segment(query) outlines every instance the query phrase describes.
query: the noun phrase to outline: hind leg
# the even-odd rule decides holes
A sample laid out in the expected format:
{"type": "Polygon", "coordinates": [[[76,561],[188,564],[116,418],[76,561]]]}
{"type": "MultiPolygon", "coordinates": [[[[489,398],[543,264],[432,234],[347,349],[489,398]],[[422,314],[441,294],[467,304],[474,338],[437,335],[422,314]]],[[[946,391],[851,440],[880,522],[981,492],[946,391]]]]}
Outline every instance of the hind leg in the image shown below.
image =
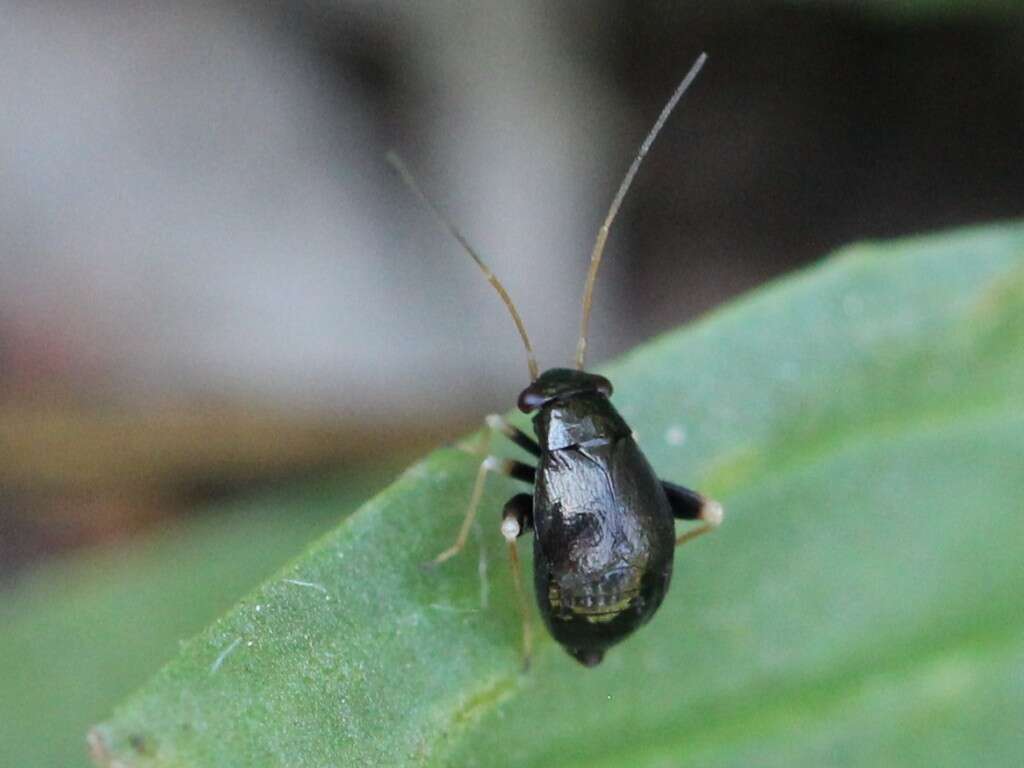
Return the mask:
{"type": "Polygon", "coordinates": [[[507,543],[518,608],[522,625],[522,655],[524,672],[529,667],[532,654],[533,636],[532,622],[527,598],[523,583],[522,570],[517,548],[517,539],[527,530],[532,529],[533,509],[533,498],[530,494],[522,493],[512,497],[504,506],[501,527],[501,531],[507,543]]]}
{"type": "Polygon", "coordinates": [[[702,525],[680,535],[676,540],[676,546],[681,545],[717,528],[723,520],[724,512],[722,505],[718,502],[708,498],[699,493],[687,488],[665,481],[661,481],[674,515],[677,519],[702,521],[702,525]]]}

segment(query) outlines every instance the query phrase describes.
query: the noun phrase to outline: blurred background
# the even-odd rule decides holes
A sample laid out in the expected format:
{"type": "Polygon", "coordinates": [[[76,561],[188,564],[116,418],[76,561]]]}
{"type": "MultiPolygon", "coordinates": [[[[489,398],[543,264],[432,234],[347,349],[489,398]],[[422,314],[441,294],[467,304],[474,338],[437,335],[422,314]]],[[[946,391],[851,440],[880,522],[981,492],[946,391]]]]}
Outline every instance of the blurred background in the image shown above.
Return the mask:
{"type": "Polygon", "coordinates": [[[343,488],[353,507],[418,452],[471,430],[486,412],[507,410],[528,378],[518,338],[497,297],[457,246],[435,226],[383,160],[395,148],[505,282],[533,335],[542,367],[566,364],[574,351],[581,288],[594,235],[624,171],[667,97],[702,50],[710,63],[665,129],[641,171],[610,239],[596,297],[589,358],[595,365],[772,277],[817,260],[841,244],[1021,215],[1024,208],[1024,8],[1015,0],[885,0],[671,3],[155,2],[0,0],[0,620],[8,638],[59,632],[63,621],[99,650],[131,630],[139,647],[100,671],[77,711],[104,709],[172,653],[178,637],[188,636],[346,511],[335,500],[343,488]],[[324,494],[298,508],[272,495],[301,478],[324,494]],[[182,609],[150,622],[146,610],[158,598],[182,609]],[[233,501],[257,494],[266,501],[233,513],[233,501]]]}

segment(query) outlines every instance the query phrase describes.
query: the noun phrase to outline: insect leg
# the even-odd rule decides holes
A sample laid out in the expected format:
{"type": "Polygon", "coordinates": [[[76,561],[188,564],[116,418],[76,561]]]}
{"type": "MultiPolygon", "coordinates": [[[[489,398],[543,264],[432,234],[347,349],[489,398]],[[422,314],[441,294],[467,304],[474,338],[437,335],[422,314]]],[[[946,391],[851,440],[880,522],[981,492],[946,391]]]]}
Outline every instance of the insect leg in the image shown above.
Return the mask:
{"type": "Polygon", "coordinates": [[[511,441],[528,452],[535,456],[540,456],[540,448],[536,441],[527,434],[511,424],[501,416],[497,414],[490,414],[485,420],[488,427],[492,430],[500,432],[511,441]]]}
{"type": "Polygon", "coordinates": [[[533,527],[533,498],[531,494],[521,493],[511,498],[504,506],[501,527],[501,532],[506,541],[513,542],[533,527]]]}
{"type": "Polygon", "coordinates": [[[661,481],[674,515],[678,519],[703,521],[702,525],[679,536],[676,541],[676,547],[718,527],[722,521],[725,514],[721,504],[692,490],[666,481],[661,481]]]}
{"type": "MultiPolygon", "coordinates": [[[[437,565],[444,562],[460,552],[467,541],[483,492],[487,474],[496,471],[532,485],[536,472],[535,468],[522,462],[494,457],[488,455],[480,465],[467,510],[455,542],[431,561],[427,565],[437,565]]],[[[481,446],[481,452],[487,454],[493,432],[490,417],[481,446]]]]}
{"type": "Polygon", "coordinates": [[[533,634],[532,621],[527,598],[523,585],[522,572],[517,547],[517,540],[527,529],[532,529],[533,521],[533,499],[530,494],[522,493],[511,498],[504,506],[501,531],[507,542],[518,608],[522,624],[522,646],[523,668],[525,672],[529,667],[532,654],[533,634]]]}

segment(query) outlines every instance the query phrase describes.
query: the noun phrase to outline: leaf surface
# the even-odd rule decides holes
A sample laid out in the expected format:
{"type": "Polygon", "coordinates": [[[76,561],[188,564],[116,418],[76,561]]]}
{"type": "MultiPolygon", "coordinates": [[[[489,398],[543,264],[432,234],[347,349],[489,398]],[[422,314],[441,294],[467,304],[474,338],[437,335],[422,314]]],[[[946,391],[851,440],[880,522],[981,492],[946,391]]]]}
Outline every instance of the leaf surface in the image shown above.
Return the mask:
{"type": "Polygon", "coordinates": [[[281,492],[218,507],[216,514],[172,525],[123,545],[52,561],[21,577],[0,592],[0,765],[65,768],[92,764],[84,748],[86,729],[178,653],[179,641],[196,634],[306,544],[329,529],[395,474],[383,467],[379,470],[355,469],[304,488],[300,499],[281,492]]]}

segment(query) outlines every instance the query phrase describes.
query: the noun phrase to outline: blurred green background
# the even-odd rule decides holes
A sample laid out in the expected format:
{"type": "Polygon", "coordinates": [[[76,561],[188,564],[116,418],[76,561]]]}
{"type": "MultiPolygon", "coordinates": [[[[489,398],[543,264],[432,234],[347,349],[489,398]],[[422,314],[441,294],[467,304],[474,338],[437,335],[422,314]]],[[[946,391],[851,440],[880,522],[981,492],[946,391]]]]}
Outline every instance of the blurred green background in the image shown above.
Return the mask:
{"type": "Polygon", "coordinates": [[[594,230],[639,140],[673,86],[701,49],[710,52],[709,66],[651,154],[612,237],[598,294],[591,349],[596,364],[767,279],[813,261],[843,243],[1018,216],[1023,213],[1024,17],[1018,2],[868,2],[499,4],[191,3],[21,3],[0,1],[0,146],[0,579],[0,764],[85,765],[84,731],[177,652],[177,647],[387,482],[407,459],[476,425],[483,413],[506,410],[524,381],[517,341],[490,290],[394,180],[382,158],[397,146],[504,279],[539,341],[542,365],[568,360],[577,323],[577,299],[594,230]]]}

